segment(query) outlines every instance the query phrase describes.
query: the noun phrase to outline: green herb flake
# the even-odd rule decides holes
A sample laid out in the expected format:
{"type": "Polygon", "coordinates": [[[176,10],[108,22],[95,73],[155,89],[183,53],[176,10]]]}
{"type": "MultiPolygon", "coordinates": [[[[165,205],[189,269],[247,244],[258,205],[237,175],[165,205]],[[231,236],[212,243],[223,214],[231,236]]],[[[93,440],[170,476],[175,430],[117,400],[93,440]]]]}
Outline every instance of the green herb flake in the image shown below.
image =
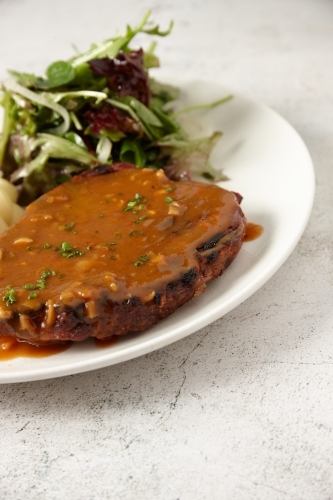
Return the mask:
{"type": "Polygon", "coordinates": [[[149,217],[146,215],[144,215],[140,217],[135,221],[135,224],[138,224],[142,221],[147,219],[149,217]]]}
{"type": "Polygon", "coordinates": [[[32,300],[30,299],[35,299],[37,297],[37,293],[35,292],[32,293],[28,295],[28,299],[32,300]]]}
{"type": "Polygon", "coordinates": [[[174,200],[172,197],[168,196],[166,197],[165,198],[165,202],[169,204],[173,202],[174,200]]]}
{"type": "Polygon", "coordinates": [[[72,247],[70,245],[68,242],[62,242],[60,248],[56,247],[55,249],[59,254],[61,257],[68,258],[72,258],[79,257],[84,255],[84,252],[81,251],[76,249],[76,246],[72,247]]]}
{"type": "Polygon", "coordinates": [[[131,211],[134,213],[136,213],[133,209],[139,204],[142,202],[145,202],[146,200],[143,196],[138,193],[136,193],[133,199],[129,201],[124,209],[124,211],[131,211]]]}
{"type": "Polygon", "coordinates": [[[140,256],[138,260],[135,263],[134,261],[134,266],[137,267],[139,267],[150,260],[148,256],[146,255],[148,254],[143,254],[145,255],[140,256]]]}
{"type": "Polygon", "coordinates": [[[37,285],[27,284],[25,285],[24,286],[23,284],[22,289],[30,290],[34,290],[38,289],[38,286],[37,285]]]}
{"type": "Polygon", "coordinates": [[[56,274],[54,270],[51,270],[47,269],[42,272],[41,276],[37,281],[36,285],[32,284],[27,284],[22,286],[22,289],[29,290],[40,290],[45,289],[46,285],[46,281],[49,276],[52,276],[56,274]]]}
{"type": "Polygon", "coordinates": [[[63,229],[74,234],[75,234],[77,233],[73,231],[73,229],[75,225],[74,221],[69,224],[65,224],[62,226],[62,230],[63,229]]]}
{"type": "Polygon", "coordinates": [[[39,280],[37,280],[38,286],[39,284],[39,289],[44,289],[46,285],[46,280],[49,276],[53,276],[56,274],[54,270],[44,270],[39,280]]]}
{"type": "Polygon", "coordinates": [[[46,243],[43,248],[46,249],[48,249],[52,246],[48,243],[46,243]]]}
{"type": "Polygon", "coordinates": [[[8,306],[12,305],[17,302],[17,299],[15,295],[15,291],[9,284],[6,288],[6,291],[3,296],[2,299],[6,304],[8,306]]]}
{"type": "Polygon", "coordinates": [[[175,187],[170,186],[165,189],[166,192],[170,192],[176,189],[175,187]]]}

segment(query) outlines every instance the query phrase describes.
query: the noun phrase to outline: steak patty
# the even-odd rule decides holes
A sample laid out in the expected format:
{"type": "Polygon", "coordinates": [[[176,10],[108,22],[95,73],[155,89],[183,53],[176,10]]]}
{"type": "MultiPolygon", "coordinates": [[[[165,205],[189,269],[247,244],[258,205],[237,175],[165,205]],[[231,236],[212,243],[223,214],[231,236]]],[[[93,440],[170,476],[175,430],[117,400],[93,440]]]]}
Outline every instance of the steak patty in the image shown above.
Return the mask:
{"type": "Polygon", "coordinates": [[[19,221],[0,236],[0,335],[5,333],[32,342],[81,341],[89,337],[102,339],[146,329],[170,314],[194,296],[203,292],[208,281],[220,275],[236,256],[241,247],[245,231],[245,220],[236,195],[217,186],[193,182],[174,182],[167,178],[162,170],[128,168],[128,164],[117,164],[88,171],[59,186],[32,203],[19,221]]]}

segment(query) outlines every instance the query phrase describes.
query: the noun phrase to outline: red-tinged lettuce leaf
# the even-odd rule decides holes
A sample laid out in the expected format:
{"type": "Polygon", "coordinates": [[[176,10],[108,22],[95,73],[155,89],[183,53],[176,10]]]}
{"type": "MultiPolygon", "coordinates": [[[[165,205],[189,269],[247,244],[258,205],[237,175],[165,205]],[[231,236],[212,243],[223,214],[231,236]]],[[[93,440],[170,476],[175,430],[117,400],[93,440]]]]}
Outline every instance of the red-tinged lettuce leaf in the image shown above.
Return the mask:
{"type": "Polygon", "coordinates": [[[84,113],[84,117],[89,124],[90,130],[93,134],[97,135],[101,133],[101,131],[110,132],[114,132],[122,134],[132,133],[139,134],[141,129],[134,120],[121,110],[113,108],[109,103],[103,103],[98,107],[96,108],[92,106],[84,113]]]}
{"type": "Polygon", "coordinates": [[[116,57],[112,59],[108,57],[90,60],[89,63],[90,68],[96,75],[106,77],[108,87],[121,97],[130,95],[149,107],[150,97],[150,91],[147,72],[144,66],[143,53],[142,49],[139,50],[128,53],[120,51],[116,57]]]}

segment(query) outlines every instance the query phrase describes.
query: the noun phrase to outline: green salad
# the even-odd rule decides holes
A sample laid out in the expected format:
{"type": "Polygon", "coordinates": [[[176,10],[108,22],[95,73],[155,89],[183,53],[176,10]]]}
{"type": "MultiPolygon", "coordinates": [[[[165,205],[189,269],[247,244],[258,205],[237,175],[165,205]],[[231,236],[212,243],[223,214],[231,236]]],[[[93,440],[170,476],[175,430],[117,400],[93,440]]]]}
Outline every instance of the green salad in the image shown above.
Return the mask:
{"type": "MultiPolygon", "coordinates": [[[[137,34],[142,33],[152,37],[164,37],[170,33],[173,23],[164,31],[149,22],[149,11],[136,28],[127,27],[125,34],[92,46],[90,50],[67,61],[56,61],[47,67],[44,78],[33,74],[10,71],[10,77],[1,84],[0,103],[4,109],[2,133],[0,137],[0,168],[3,176],[19,188],[19,204],[26,205],[44,193],[82,171],[99,165],[120,162],[130,162],[139,167],[163,168],[169,177],[174,179],[191,178],[192,173],[213,180],[220,180],[224,176],[210,165],[208,156],[222,133],[217,131],[208,137],[191,140],[180,125],[170,103],[178,98],[178,89],[155,80],[149,76],[149,69],[160,65],[154,50],[156,44],[154,40],[147,51],[131,49],[130,44],[137,34]]],[[[226,96],[208,106],[217,106],[232,96],[226,96]]]]}

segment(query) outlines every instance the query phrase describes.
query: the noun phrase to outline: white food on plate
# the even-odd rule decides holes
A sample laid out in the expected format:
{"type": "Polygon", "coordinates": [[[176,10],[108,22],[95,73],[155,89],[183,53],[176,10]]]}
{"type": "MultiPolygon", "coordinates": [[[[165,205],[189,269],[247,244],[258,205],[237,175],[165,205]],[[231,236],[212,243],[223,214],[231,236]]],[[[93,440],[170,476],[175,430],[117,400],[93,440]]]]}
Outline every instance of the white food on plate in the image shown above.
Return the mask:
{"type": "Polygon", "coordinates": [[[17,189],[8,181],[6,179],[0,178],[0,190],[3,192],[7,193],[13,203],[14,203],[17,201],[18,195],[17,189]]]}
{"type": "Polygon", "coordinates": [[[4,231],[11,225],[15,223],[21,216],[24,210],[20,206],[15,203],[17,201],[18,195],[16,188],[8,181],[0,177],[0,234],[4,231]]]}
{"type": "Polygon", "coordinates": [[[13,204],[9,196],[6,191],[2,190],[0,190],[0,212],[1,216],[7,225],[11,224],[12,216],[13,208],[12,210],[13,204]]]}

